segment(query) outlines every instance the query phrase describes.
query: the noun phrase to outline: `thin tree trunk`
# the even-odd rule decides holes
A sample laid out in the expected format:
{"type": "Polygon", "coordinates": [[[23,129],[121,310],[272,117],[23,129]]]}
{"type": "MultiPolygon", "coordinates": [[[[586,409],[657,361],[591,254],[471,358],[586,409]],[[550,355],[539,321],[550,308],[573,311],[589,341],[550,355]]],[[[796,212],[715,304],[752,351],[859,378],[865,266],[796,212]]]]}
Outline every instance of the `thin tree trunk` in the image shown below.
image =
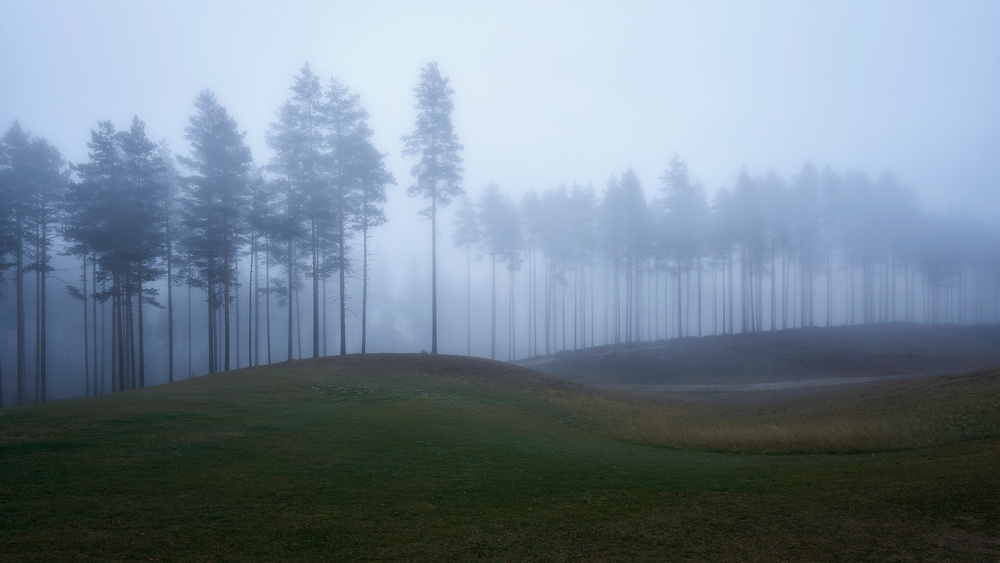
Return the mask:
{"type": "Polygon", "coordinates": [[[324,357],[328,355],[328,312],[327,314],[328,306],[327,296],[328,288],[328,279],[324,278],[321,284],[321,332],[322,354],[324,357]]]}
{"type": "MultiPolygon", "coordinates": [[[[24,291],[23,246],[23,239],[17,242],[15,273],[16,297],[16,370],[17,392],[17,406],[25,405],[26,340],[26,333],[24,291]]],[[[21,217],[19,212],[16,220],[18,233],[21,233],[21,217]]]]}
{"type": "MultiPolygon", "coordinates": [[[[90,397],[90,363],[89,352],[90,348],[89,337],[89,325],[87,297],[87,256],[84,252],[82,267],[82,281],[83,289],[82,296],[84,321],[83,319],[84,347],[85,360],[84,362],[85,374],[85,397],[90,397]]],[[[2,377],[0,377],[0,409],[3,405],[2,394],[2,377]]]]}
{"type": "Polygon", "coordinates": [[[145,385],[144,352],[144,333],[143,310],[143,291],[142,280],[140,276],[139,282],[138,301],[137,311],[138,309],[138,341],[139,383],[139,387],[144,389],[145,385]]]}
{"type": "Polygon", "coordinates": [[[287,349],[287,361],[293,360],[293,264],[292,241],[290,236],[287,244],[288,260],[287,266],[288,270],[287,304],[288,306],[287,349]]]}
{"type": "Polygon", "coordinates": [[[47,294],[46,289],[49,264],[48,265],[47,232],[48,223],[46,218],[42,223],[41,231],[42,235],[41,242],[40,273],[39,317],[40,321],[39,330],[39,358],[40,392],[41,402],[47,402],[47,294]]]}
{"type": "Polygon", "coordinates": [[[188,339],[187,352],[187,372],[189,380],[193,375],[192,352],[192,303],[191,284],[189,280],[187,284],[187,335],[188,339]]]}
{"type": "Polygon", "coordinates": [[[248,367],[252,367],[255,365],[254,356],[254,337],[257,333],[256,318],[257,309],[255,301],[256,283],[256,266],[255,262],[256,254],[256,242],[257,238],[256,233],[252,233],[248,277],[247,305],[248,337],[247,343],[248,361],[248,367]]]}
{"type": "MultiPolygon", "coordinates": [[[[105,383],[107,371],[106,361],[107,355],[107,328],[106,319],[107,305],[106,300],[102,302],[101,311],[101,360],[100,371],[101,375],[100,394],[104,395],[106,391],[105,383]]],[[[106,293],[106,278],[103,278],[101,286],[102,294],[106,293]]],[[[96,308],[96,298],[94,304],[96,308]]],[[[95,314],[95,324],[96,322],[96,312],[95,314]]],[[[96,361],[96,353],[95,355],[95,363],[96,361]]],[[[95,340],[96,342],[96,333],[95,340]]]]}
{"type": "Polygon", "coordinates": [[[346,258],[345,254],[346,250],[345,240],[345,220],[343,206],[341,201],[338,223],[339,221],[339,234],[338,249],[340,262],[339,267],[340,330],[340,355],[347,355],[346,336],[346,258]]]}
{"type": "MultiPolygon", "coordinates": [[[[466,244],[467,271],[466,272],[466,309],[467,356],[471,356],[471,244],[466,244]]],[[[530,294],[529,296],[529,303],[530,301],[530,294]]]]}
{"type": "Polygon", "coordinates": [[[271,294],[270,287],[270,245],[268,245],[265,258],[265,296],[266,294],[265,305],[266,309],[265,316],[266,344],[267,365],[272,363],[271,348],[272,350],[271,337],[270,308],[270,298],[271,294]]]}
{"type": "MultiPolygon", "coordinates": [[[[93,396],[98,395],[98,385],[97,381],[98,369],[98,351],[97,314],[97,281],[96,272],[97,262],[95,253],[91,262],[92,282],[91,286],[93,291],[91,297],[92,327],[93,341],[92,345],[93,357],[93,396]]],[[[101,376],[102,386],[101,391],[103,394],[103,372],[101,376]]]]}
{"type": "MultiPolygon", "coordinates": [[[[319,357],[319,302],[320,298],[319,289],[318,239],[317,226],[314,218],[311,222],[311,248],[312,272],[312,357],[319,357]]],[[[343,349],[343,334],[342,336],[342,347],[343,349]]],[[[346,352],[342,350],[342,354],[346,352]]]]}
{"type": "Polygon", "coordinates": [[[216,342],[215,319],[216,312],[215,308],[214,285],[211,281],[211,275],[208,275],[207,296],[208,350],[208,361],[209,359],[208,374],[216,373],[216,342]]]}
{"type": "Polygon", "coordinates": [[[234,256],[234,262],[235,278],[233,284],[234,301],[235,311],[235,352],[234,356],[236,369],[240,369],[240,345],[241,341],[240,332],[240,307],[238,286],[239,280],[239,265],[240,261],[238,256],[234,256]]]}
{"type": "Polygon", "coordinates": [[[296,318],[295,329],[296,329],[297,359],[302,359],[303,356],[302,351],[302,328],[301,305],[301,289],[294,291],[295,313],[296,318]]]}
{"type": "Polygon", "coordinates": [[[369,275],[368,264],[368,236],[367,217],[365,217],[362,233],[363,257],[362,296],[361,319],[361,353],[366,354],[367,326],[367,303],[369,275]]]}
{"type": "Polygon", "coordinates": [[[697,334],[700,338],[703,334],[702,325],[702,318],[703,314],[702,309],[702,273],[701,256],[700,253],[696,261],[697,273],[697,290],[696,294],[697,298],[697,334]]]}
{"type": "Polygon", "coordinates": [[[436,257],[436,196],[432,196],[431,201],[432,252],[432,335],[431,354],[437,354],[438,350],[437,328],[438,324],[437,317],[437,280],[436,257]]]}
{"type": "Polygon", "coordinates": [[[495,250],[491,254],[491,354],[490,358],[495,360],[496,336],[496,259],[495,250]]]}
{"type": "Polygon", "coordinates": [[[168,218],[166,232],[167,301],[168,346],[168,382],[174,382],[174,331],[172,290],[173,286],[172,261],[172,235],[169,226],[169,220],[168,218]]]}
{"type": "Polygon", "coordinates": [[[135,319],[132,306],[132,291],[131,272],[126,271],[126,305],[127,311],[128,351],[129,366],[128,381],[129,389],[135,389],[137,385],[136,376],[137,372],[136,361],[136,352],[135,347],[136,343],[135,332],[135,319]]]}
{"type": "Polygon", "coordinates": [[[223,319],[224,331],[223,335],[224,371],[230,371],[230,289],[231,285],[230,272],[230,254],[228,246],[230,241],[226,240],[224,250],[223,277],[223,305],[222,309],[224,315],[223,319]]]}
{"type": "Polygon", "coordinates": [[[509,302],[508,334],[509,342],[508,361],[513,361],[516,356],[515,326],[514,291],[514,269],[509,269],[509,294],[508,298],[509,302]]]}
{"type": "Polygon", "coordinates": [[[118,341],[119,309],[119,305],[118,282],[119,274],[117,270],[117,259],[113,275],[112,287],[111,326],[111,392],[114,393],[120,391],[118,375],[118,349],[117,345],[118,341]]]}
{"type": "MultiPolygon", "coordinates": [[[[121,272],[116,275],[116,286],[117,305],[115,314],[117,323],[116,337],[117,355],[118,391],[121,392],[126,389],[125,354],[126,349],[124,340],[125,332],[124,324],[125,320],[124,308],[125,304],[123,303],[124,297],[122,289],[121,272]]],[[[119,263],[119,271],[121,266],[119,263]]]]}
{"type": "Polygon", "coordinates": [[[255,250],[252,254],[253,270],[254,274],[252,288],[253,293],[254,313],[253,348],[253,365],[260,366],[259,352],[260,340],[260,327],[259,272],[259,251],[255,250]]]}

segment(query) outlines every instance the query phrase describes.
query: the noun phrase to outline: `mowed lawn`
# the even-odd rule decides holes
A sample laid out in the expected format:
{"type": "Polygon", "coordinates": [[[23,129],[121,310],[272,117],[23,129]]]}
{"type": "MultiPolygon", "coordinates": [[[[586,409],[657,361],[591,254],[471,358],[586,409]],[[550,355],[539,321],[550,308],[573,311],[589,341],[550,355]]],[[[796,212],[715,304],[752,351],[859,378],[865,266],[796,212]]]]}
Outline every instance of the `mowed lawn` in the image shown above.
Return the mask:
{"type": "MultiPolygon", "coordinates": [[[[614,395],[497,362],[430,355],[370,355],[304,361],[232,372],[111,396],[0,410],[0,560],[287,561],[416,561],[905,560],[992,561],[1000,559],[1000,454],[997,374],[978,374],[956,393],[973,398],[980,427],[942,424],[931,446],[895,448],[884,442],[833,448],[785,441],[788,453],[767,453],[744,440],[739,452],[719,445],[719,427],[701,402],[692,423],[685,404],[655,403],[614,395]],[[712,427],[705,444],[691,438],[671,444],[671,433],[695,433],[699,426],[712,427]],[[654,421],[641,432],[643,417],[654,421]]],[[[910,408],[919,410],[913,424],[953,416],[954,398],[939,404],[918,392],[908,408],[905,390],[894,395],[893,421],[910,408]]],[[[725,421],[745,430],[757,423],[765,435],[797,423],[787,404],[778,412],[750,411],[738,422],[729,410],[725,421]]],[[[852,396],[844,393],[826,401],[799,424],[830,425],[838,419],[835,401],[854,405],[852,396]]],[[[863,420],[879,416],[873,406],[863,420]]]]}

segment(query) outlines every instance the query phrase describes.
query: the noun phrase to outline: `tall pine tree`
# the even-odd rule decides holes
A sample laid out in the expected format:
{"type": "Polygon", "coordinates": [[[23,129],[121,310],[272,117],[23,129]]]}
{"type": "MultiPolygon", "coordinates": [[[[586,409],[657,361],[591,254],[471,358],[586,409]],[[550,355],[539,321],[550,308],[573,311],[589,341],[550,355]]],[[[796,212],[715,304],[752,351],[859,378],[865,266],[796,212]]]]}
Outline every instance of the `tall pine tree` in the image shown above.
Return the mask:
{"type": "Polygon", "coordinates": [[[188,249],[199,283],[207,290],[209,343],[209,373],[220,370],[218,363],[216,312],[222,311],[222,370],[228,370],[230,359],[230,307],[233,287],[236,282],[237,253],[244,231],[245,219],[243,211],[247,206],[248,192],[248,175],[252,162],[251,152],[244,141],[245,134],[238,131],[237,123],[219,103],[212,91],[204,90],[195,100],[195,111],[185,129],[185,137],[192,145],[190,157],[181,157],[180,161],[192,171],[185,200],[184,221],[192,234],[187,240],[188,249]]]}
{"type": "Polygon", "coordinates": [[[420,81],[414,91],[417,98],[416,108],[418,112],[414,132],[402,138],[404,145],[403,156],[419,156],[419,161],[410,170],[415,182],[408,189],[409,196],[419,196],[428,200],[428,206],[420,213],[431,221],[432,318],[431,335],[432,340],[431,353],[437,354],[437,216],[439,207],[446,206],[456,197],[465,193],[461,185],[463,171],[461,153],[463,148],[454,132],[452,121],[453,105],[452,96],[454,92],[448,84],[449,80],[441,75],[436,62],[430,62],[423,68],[420,81]]]}

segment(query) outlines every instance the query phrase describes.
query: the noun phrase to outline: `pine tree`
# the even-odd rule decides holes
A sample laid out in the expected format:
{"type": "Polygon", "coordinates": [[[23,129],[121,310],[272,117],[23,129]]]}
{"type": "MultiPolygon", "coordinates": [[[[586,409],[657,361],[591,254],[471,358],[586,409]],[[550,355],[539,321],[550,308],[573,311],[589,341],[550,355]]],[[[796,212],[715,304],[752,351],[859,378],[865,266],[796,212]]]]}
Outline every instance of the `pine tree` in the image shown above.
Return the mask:
{"type": "MultiPolygon", "coordinates": [[[[28,271],[36,272],[36,346],[35,399],[44,402],[47,398],[47,340],[46,279],[51,269],[49,261],[61,199],[68,181],[65,165],[58,150],[42,138],[34,137],[15,121],[0,141],[0,190],[5,200],[7,254],[12,255],[15,279],[16,305],[17,405],[25,403],[27,352],[26,313],[24,278],[28,271]]],[[[5,261],[3,254],[0,249],[0,261],[5,261]]]]}
{"type": "MultiPolygon", "coordinates": [[[[690,331],[690,325],[684,330],[684,309],[682,294],[682,276],[686,273],[688,277],[688,289],[687,302],[691,300],[690,271],[695,270],[698,274],[698,301],[700,305],[700,291],[701,261],[709,220],[709,210],[706,193],[700,183],[690,181],[686,163],[675,154],[662,178],[662,199],[656,203],[661,213],[659,220],[659,247],[662,255],[673,262],[675,278],[676,329],[678,336],[686,336],[690,331]]],[[[701,335],[701,311],[697,315],[698,335],[701,335]]]]}
{"type": "Polygon", "coordinates": [[[313,333],[312,348],[314,358],[319,355],[319,297],[319,285],[322,278],[320,250],[328,246],[333,221],[331,206],[330,163],[325,155],[325,137],[328,123],[321,83],[307,63],[300,70],[291,89],[293,94],[277,112],[278,120],[272,124],[267,134],[267,144],[275,153],[269,167],[281,177],[284,195],[285,215],[278,237],[285,242],[284,253],[288,295],[288,360],[292,359],[292,292],[297,283],[295,276],[298,247],[303,245],[310,260],[313,294],[312,319],[313,333]]]}
{"type": "Polygon", "coordinates": [[[331,79],[325,98],[324,110],[327,124],[325,157],[329,167],[330,181],[331,236],[329,241],[336,251],[325,257],[326,271],[337,269],[339,273],[339,317],[340,355],[347,354],[346,335],[346,276],[349,269],[348,240],[353,234],[351,229],[355,219],[362,211],[360,207],[364,181],[369,172],[368,167],[380,164],[380,159],[374,158],[378,153],[371,147],[370,140],[372,133],[367,124],[368,114],[360,104],[360,98],[335,79],[331,79]]]}
{"type": "Polygon", "coordinates": [[[167,209],[170,188],[174,180],[167,150],[148,140],[142,120],[134,118],[129,130],[117,132],[110,121],[102,121],[91,134],[89,162],[74,166],[81,180],[73,185],[66,199],[67,218],[63,235],[74,244],[70,251],[82,256],[92,256],[95,298],[112,301],[114,371],[118,390],[145,386],[144,304],[160,305],[155,301],[155,292],[142,284],[160,279],[168,240],[167,209]],[[98,296],[96,290],[98,269],[113,282],[110,291],[98,296]],[[137,318],[132,315],[134,301],[137,318]]]}
{"type": "Polygon", "coordinates": [[[187,239],[188,251],[199,281],[207,291],[209,340],[209,373],[218,372],[216,342],[219,336],[215,314],[221,311],[223,328],[221,336],[223,365],[220,369],[228,371],[230,358],[230,307],[238,249],[244,232],[245,219],[243,214],[247,201],[247,178],[252,162],[251,152],[244,142],[245,133],[238,132],[237,123],[219,103],[212,91],[204,90],[195,101],[196,113],[189,118],[189,124],[185,129],[185,137],[192,145],[191,156],[178,159],[194,173],[189,179],[189,189],[185,199],[184,221],[192,236],[187,239]]]}
{"type": "Polygon", "coordinates": [[[385,223],[387,219],[382,207],[387,199],[385,186],[396,183],[395,178],[385,169],[384,162],[385,155],[377,151],[369,141],[362,145],[359,155],[360,172],[359,177],[360,187],[358,195],[357,207],[353,221],[353,228],[362,234],[362,296],[361,319],[361,353],[366,353],[367,337],[367,323],[368,289],[371,254],[368,247],[371,235],[371,230],[385,223]]]}
{"type": "Polygon", "coordinates": [[[453,90],[448,84],[449,80],[441,76],[436,63],[427,63],[422,72],[420,82],[414,91],[417,98],[416,108],[418,113],[414,132],[402,138],[404,145],[403,156],[419,156],[419,161],[410,170],[415,182],[408,189],[409,196],[419,196],[428,200],[430,205],[420,212],[431,221],[431,262],[432,284],[431,310],[432,314],[431,339],[431,354],[437,354],[437,216],[439,207],[447,206],[454,198],[465,193],[461,186],[463,168],[460,153],[463,148],[453,130],[452,113],[454,108],[452,100],[453,90]]]}
{"type": "Polygon", "coordinates": [[[130,247],[127,262],[134,275],[130,276],[135,287],[127,290],[135,296],[137,316],[138,350],[138,387],[145,387],[145,353],[143,303],[157,305],[154,291],[145,291],[143,283],[158,280],[162,273],[159,263],[165,254],[167,234],[167,204],[171,170],[161,149],[146,136],[144,123],[136,116],[132,122],[129,130],[121,134],[121,151],[124,167],[124,179],[128,188],[130,222],[132,226],[129,237],[130,247]]]}

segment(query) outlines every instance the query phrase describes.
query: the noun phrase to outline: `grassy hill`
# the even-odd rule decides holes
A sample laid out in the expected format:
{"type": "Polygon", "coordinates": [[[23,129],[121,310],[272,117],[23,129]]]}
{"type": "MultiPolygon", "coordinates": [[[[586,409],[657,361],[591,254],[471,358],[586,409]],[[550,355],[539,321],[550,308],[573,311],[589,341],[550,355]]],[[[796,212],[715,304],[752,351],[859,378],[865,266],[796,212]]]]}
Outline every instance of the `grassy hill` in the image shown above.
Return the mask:
{"type": "Polygon", "coordinates": [[[1000,551],[1000,371],[882,383],[796,401],[759,402],[740,406],[622,396],[494,361],[430,355],[367,355],[304,361],[237,371],[111,396],[0,410],[0,559],[227,561],[324,560],[355,561],[587,561],[732,560],[997,560],[1000,551]]]}

